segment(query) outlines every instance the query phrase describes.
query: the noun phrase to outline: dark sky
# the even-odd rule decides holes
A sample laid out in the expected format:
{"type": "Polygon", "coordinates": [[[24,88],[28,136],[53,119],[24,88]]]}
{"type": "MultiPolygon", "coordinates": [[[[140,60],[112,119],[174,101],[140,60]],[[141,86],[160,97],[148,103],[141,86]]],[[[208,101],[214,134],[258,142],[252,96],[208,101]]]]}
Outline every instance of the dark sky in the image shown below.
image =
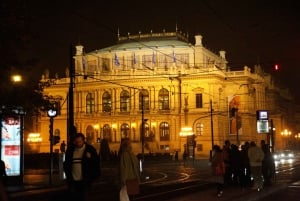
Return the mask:
{"type": "Polygon", "coordinates": [[[298,60],[300,52],[300,1],[252,0],[216,0],[172,1],[166,0],[136,1],[64,0],[49,1],[27,0],[10,0],[15,4],[2,4],[2,10],[6,6],[14,11],[17,16],[24,16],[25,22],[23,30],[28,37],[26,49],[18,50],[23,59],[32,59],[37,62],[36,68],[49,69],[52,75],[57,71],[62,77],[69,62],[69,48],[71,44],[81,43],[85,48],[86,52],[106,47],[115,44],[118,27],[122,36],[128,33],[136,34],[140,31],[144,33],[155,32],[160,32],[164,29],[168,31],[175,31],[176,23],[180,30],[189,34],[191,43],[195,34],[202,34],[204,46],[216,53],[220,50],[225,50],[229,66],[235,69],[240,69],[247,64],[250,68],[255,64],[260,63],[266,72],[271,72],[272,68],[277,62],[281,69],[275,74],[282,83],[287,85],[300,101],[300,92],[296,94],[296,90],[298,86],[300,67],[298,60]]]}

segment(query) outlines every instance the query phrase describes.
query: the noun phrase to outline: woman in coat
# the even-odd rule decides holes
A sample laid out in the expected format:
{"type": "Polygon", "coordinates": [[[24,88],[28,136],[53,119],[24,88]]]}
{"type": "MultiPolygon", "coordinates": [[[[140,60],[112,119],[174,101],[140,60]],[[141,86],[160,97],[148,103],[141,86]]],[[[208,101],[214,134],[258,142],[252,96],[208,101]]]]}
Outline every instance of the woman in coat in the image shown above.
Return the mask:
{"type": "Polygon", "coordinates": [[[224,179],[225,169],[224,158],[223,153],[220,147],[221,146],[215,145],[213,147],[212,153],[211,166],[213,178],[217,185],[217,196],[220,197],[221,197],[223,193],[224,179]]]}
{"type": "Polygon", "coordinates": [[[129,139],[123,139],[121,143],[120,150],[119,149],[120,159],[120,166],[119,164],[120,170],[120,180],[121,188],[122,188],[126,187],[129,197],[131,197],[139,193],[140,174],[139,167],[138,159],[137,158],[132,151],[131,143],[129,139]]]}

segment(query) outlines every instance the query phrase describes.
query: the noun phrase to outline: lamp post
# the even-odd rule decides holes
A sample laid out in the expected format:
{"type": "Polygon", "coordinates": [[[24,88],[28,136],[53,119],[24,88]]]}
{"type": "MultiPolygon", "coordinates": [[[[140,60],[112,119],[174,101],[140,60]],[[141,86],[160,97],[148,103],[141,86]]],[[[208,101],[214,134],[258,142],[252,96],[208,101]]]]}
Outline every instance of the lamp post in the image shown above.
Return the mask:
{"type": "Polygon", "coordinates": [[[47,113],[49,118],[50,118],[49,132],[50,148],[50,164],[49,169],[50,167],[49,172],[49,184],[52,185],[52,181],[53,167],[53,148],[54,142],[53,127],[54,117],[58,116],[57,115],[57,111],[56,110],[51,108],[52,109],[49,109],[47,113]]]}
{"type": "Polygon", "coordinates": [[[73,59],[74,52],[74,48],[72,44],[70,47],[70,56],[69,54],[70,60],[70,71],[69,75],[70,77],[70,81],[68,95],[68,101],[67,120],[67,143],[68,145],[73,141],[76,131],[76,129],[74,123],[74,95],[73,90],[75,83],[75,74],[74,57],[73,59]]]}

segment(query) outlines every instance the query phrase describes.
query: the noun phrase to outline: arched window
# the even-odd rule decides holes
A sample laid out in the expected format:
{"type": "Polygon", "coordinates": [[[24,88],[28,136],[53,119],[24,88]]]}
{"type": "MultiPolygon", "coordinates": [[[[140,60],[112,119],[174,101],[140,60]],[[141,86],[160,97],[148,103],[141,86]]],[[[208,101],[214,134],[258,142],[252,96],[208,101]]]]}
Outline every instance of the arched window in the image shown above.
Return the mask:
{"type": "Polygon", "coordinates": [[[139,94],[139,110],[142,110],[144,106],[144,111],[147,110],[145,111],[149,110],[149,94],[148,90],[142,89],[139,94]]]}
{"type": "Polygon", "coordinates": [[[170,131],[169,124],[166,122],[162,122],[159,127],[160,139],[160,141],[169,141],[170,139],[170,131]]]}
{"type": "Polygon", "coordinates": [[[104,92],[103,96],[102,97],[102,111],[105,112],[111,112],[111,94],[108,92],[104,92]]]}
{"type": "Polygon", "coordinates": [[[148,123],[145,123],[145,141],[154,141],[154,136],[153,131],[150,130],[150,127],[148,123]]]}
{"type": "Polygon", "coordinates": [[[123,112],[128,112],[130,108],[130,99],[129,92],[125,90],[123,90],[120,95],[120,111],[123,112]]]}
{"type": "Polygon", "coordinates": [[[86,113],[90,114],[90,113],[94,112],[95,108],[95,101],[94,94],[92,93],[88,93],[86,97],[86,113]]]}
{"type": "Polygon", "coordinates": [[[158,104],[160,105],[158,105],[160,110],[169,110],[169,91],[167,89],[163,88],[159,91],[158,104]]]}
{"type": "Polygon", "coordinates": [[[204,127],[202,123],[197,123],[196,126],[196,135],[198,136],[202,136],[203,134],[203,127],[204,127]]]}
{"type": "Polygon", "coordinates": [[[121,139],[128,138],[130,138],[130,129],[128,124],[124,123],[123,123],[120,128],[121,130],[121,139]]]}
{"type": "Polygon", "coordinates": [[[112,131],[111,127],[107,124],[106,123],[103,127],[103,137],[102,135],[103,139],[105,139],[109,142],[113,141],[112,140],[112,131]]]}
{"type": "Polygon", "coordinates": [[[95,142],[94,130],[93,126],[89,125],[88,125],[86,129],[86,142],[89,144],[93,144],[94,140],[95,142]]]}

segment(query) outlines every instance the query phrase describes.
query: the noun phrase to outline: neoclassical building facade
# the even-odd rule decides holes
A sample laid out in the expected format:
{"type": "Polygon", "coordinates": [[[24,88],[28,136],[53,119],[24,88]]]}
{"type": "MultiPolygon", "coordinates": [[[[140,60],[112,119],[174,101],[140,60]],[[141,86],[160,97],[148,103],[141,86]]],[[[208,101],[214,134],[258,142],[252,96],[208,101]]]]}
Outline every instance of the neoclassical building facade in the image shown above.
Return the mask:
{"type": "MultiPolygon", "coordinates": [[[[77,130],[85,134],[88,142],[98,149],[100,140],[107,139],[111,151],[117,151],[121,140],[126,137],[131,139],[135,153],[167,153],[173,153],[178,151],[180,158],[185,152],[196,157],[207,157],[213,144],[223,145],[224,141],[228,139],[231,143],[238,144],[253,140],[258,143],[263,139],[267,139],[267,134],[258,134],[256,127],[256,110],[276,109],[276,104],[270,105],[267,99],[268,90],[274,87],[269,75],[262,72],[260,66],[256,66],[252,69],[246,66],[238,71],[230,71],[224,50],[219,51],[218,55],[203,46],[201,34],[194,36],[194,44],[189,42],[186,35],[177,31],[157,33],[130,35],[123,37],[119,36],[116,44],[112,46],[86,53],[81,45],[76,46],[76,52],[73,58],[75,66],[74,103],[74,119],[77,130]]],[[[70,80],[68,70],[65,77],[54,79],[45,74],[39,83],[43,86],[43,95],[56,101],[59,109],[59,114],[54,120],[54,135],[60,135],[61,139],[67,141],[67,100],[70,80]]],[[[39,119],[39,131],[45,140],[49,133],[49,119],[46,114],[42,114],[39,119]]],[[[43,140],[40,144],[39,152],[49,152],[49,141],[43,140]]],[[[58,145],[54,145],[57,150],[58,145]]]]}

